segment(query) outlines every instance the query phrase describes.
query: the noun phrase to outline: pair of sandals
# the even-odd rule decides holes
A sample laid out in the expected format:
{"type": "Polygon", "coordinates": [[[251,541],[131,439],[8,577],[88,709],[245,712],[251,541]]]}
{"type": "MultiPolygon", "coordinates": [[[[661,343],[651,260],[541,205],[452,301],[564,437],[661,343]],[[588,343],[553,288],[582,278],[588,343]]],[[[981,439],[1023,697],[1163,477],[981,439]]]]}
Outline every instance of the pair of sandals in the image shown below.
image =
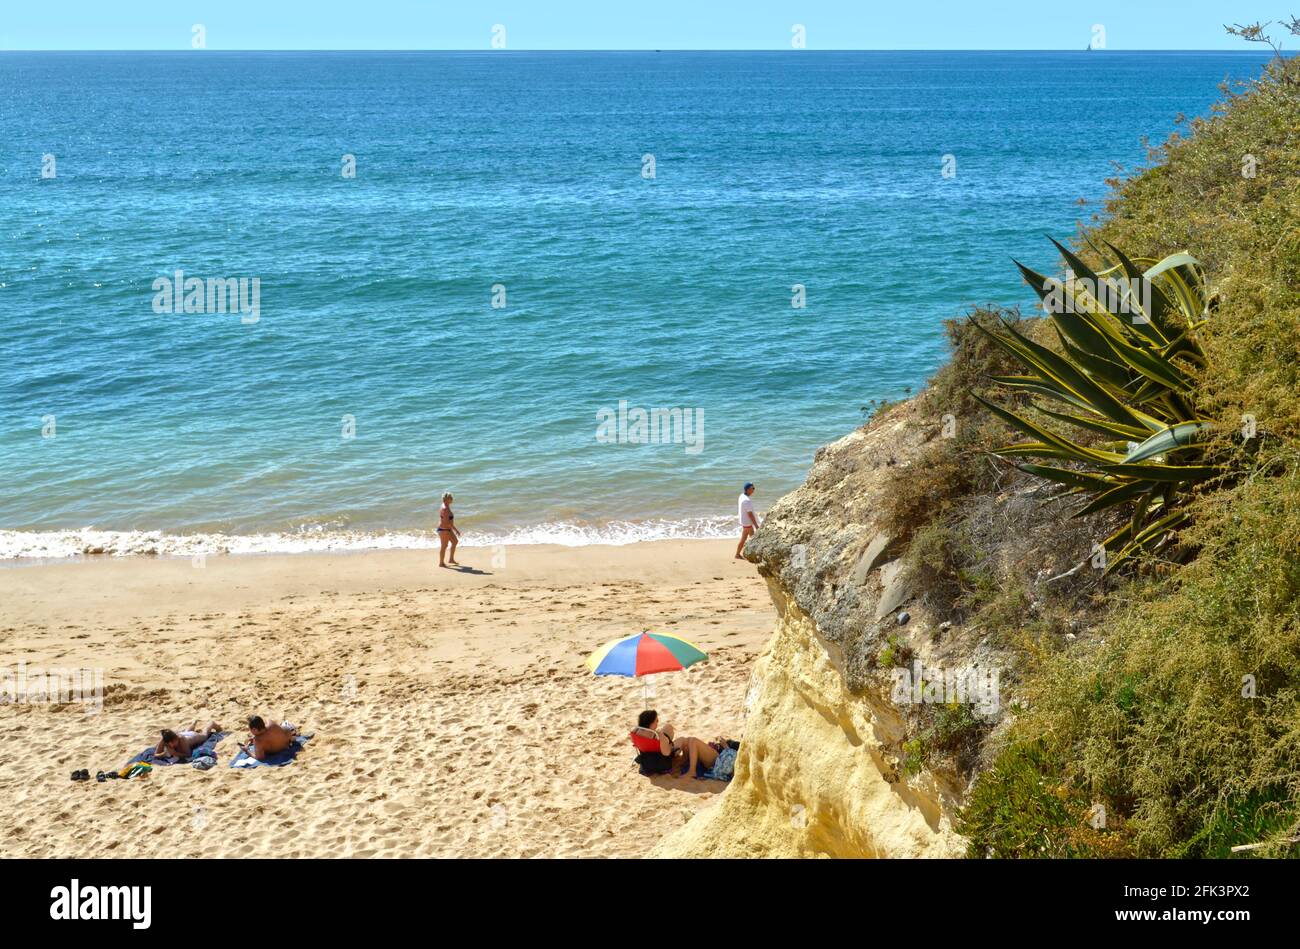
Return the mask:
{"type": "MultiPolygon", "coordinates": [[[[90,777],[88,769],[83,769],[71,772],[71,781],[89,781],[90,777]]],[[[108,779],[121,777],[117,772],[107,772],[100,771],[95,775],[95,780],[102,783],[108,779]]]]}

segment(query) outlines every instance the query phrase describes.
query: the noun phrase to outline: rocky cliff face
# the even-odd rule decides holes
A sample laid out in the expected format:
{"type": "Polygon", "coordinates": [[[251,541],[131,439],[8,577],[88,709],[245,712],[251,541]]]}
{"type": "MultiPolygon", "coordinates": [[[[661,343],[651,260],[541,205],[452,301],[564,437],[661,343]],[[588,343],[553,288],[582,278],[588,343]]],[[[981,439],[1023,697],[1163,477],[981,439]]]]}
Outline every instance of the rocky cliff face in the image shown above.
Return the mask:
{"type": "MultiPolygon", "coordinates": [[[[819,450],[805,484],[776,503],[746,553],[767,581],[779,617],[774,635],[757,661],[746,702],[747,718],[735,778],[718,803],[659,844],[655,856],[784,856],[901,857],[962,855],[964,844],[951,823],[965,789],[965,779],[953,769],[910,762],[905,745],[917,719],[916,692],[900,693],[892,670],[921,663],[927,685],[937,670],[996,664],[995,652],[977,636],[932,618],[913,599],[898,543],[882,532],[875,516],[891,468],[909,463],[938,428],[915,400],[890,409],[867,427],[819,450]]],[[[994,726],[1000,714],[986,705],[976,711],[994,726]]]]}

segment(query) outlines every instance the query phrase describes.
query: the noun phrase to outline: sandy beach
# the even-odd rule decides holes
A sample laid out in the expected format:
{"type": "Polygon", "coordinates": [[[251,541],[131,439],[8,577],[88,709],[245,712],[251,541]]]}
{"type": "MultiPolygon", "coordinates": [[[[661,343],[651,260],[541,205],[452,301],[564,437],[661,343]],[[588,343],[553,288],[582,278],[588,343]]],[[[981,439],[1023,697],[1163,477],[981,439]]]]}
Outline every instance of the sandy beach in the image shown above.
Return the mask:
{"type": "Polygon", "coordinates": [[[686,672],[653,677],[651,703],[686,734],[738,736],[752,661],[772,630],[773,609],[753,565],[731,559],[735,541],[657,541],[618,547],[517,547],[461,550],[468,573],[438,569],[432,551],[397,551],[328,555],[210,557],[200,565],[187,559],[99,558],[0,568],[0,671],[70,668],[102,670],[103,702],[0,704],[0,728],[7,766],[0,775],[0,855],[43,857],[444,856],[489,857],[642,856],[662,837],[717,800],[721,783],[639,777],[626,735],[643,703],[642,680],[592,677],[583,660],[601,642],[648,628],[681,634],[708,652],[711,658],[686,672]],[[216,768],[158,767],[148,778],[96,783],[95,771],[121,766],[166,727],[186,726],[213,718],[233,733],[219,745],[216,768]],[[229,768],[248,713],[292,721],[315,736],[293,765],[244,771],[229,768]],[[69,780],[79,767],[91,771],[89,783],[69,780]]]}

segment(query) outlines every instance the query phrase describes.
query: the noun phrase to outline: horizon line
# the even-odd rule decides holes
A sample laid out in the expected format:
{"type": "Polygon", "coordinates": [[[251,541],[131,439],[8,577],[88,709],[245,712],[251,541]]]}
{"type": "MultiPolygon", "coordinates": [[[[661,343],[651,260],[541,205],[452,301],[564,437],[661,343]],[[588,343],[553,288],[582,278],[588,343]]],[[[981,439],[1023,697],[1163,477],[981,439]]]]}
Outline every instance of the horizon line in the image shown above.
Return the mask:
{"type": "MultiPolygon", "coordinates": [[[[594,48],[513,48],[509,49],[365,47],[341,48],[257,48],[219,49],[165,48],[70,48],[0,49],[0,53],[101,53],[134,52],[193,54],[269,52],[387,52],[486,53],[496,55],[514,53],[574,53],[578,52],[627,53],[786,53],[791,54],[865,52],[988,52],[992,53],[1045,52],[1150,53],[1155,52],[1192,52],[1270,55],[1271,51],[1259,49],[1181,48],[1144,48],[1118,49],[1085,47],[1029,48],[832,48],[806,49],[764,48],[624,48],[616,49],[594,48]]],[[[1280,55],[1293,56],[1300,51],[1284,50],[1280,55]]]]}

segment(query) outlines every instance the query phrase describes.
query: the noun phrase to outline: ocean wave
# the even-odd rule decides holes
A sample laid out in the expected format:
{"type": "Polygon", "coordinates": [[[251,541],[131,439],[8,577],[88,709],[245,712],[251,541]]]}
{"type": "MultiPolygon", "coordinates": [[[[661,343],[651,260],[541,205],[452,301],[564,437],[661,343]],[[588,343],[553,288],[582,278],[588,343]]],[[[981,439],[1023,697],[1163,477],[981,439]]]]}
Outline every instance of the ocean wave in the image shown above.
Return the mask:
{"type": "MultiPolygon", "coordinates": [[[[189,557],[215,555],[324,553],[392,549],[436,549],[439,541],[434,531],[350,531],[320,528],[304,528],[296,531],[239,535],[212,533],[169,534],[159,531],[116,531],[85,528],[76,530],[32,531],[0,530],[0,560],[65,559],[93,556],[152,556],[189,557]]],[[[564,546],[615,545],[670,539],[713,539],[735,535],[733,517],[697,517],[680,519],[614,520],[599,522],[560,521],[499,531],[466,531],[460,545],[466,548],[548,544],[564,546]]]]}

